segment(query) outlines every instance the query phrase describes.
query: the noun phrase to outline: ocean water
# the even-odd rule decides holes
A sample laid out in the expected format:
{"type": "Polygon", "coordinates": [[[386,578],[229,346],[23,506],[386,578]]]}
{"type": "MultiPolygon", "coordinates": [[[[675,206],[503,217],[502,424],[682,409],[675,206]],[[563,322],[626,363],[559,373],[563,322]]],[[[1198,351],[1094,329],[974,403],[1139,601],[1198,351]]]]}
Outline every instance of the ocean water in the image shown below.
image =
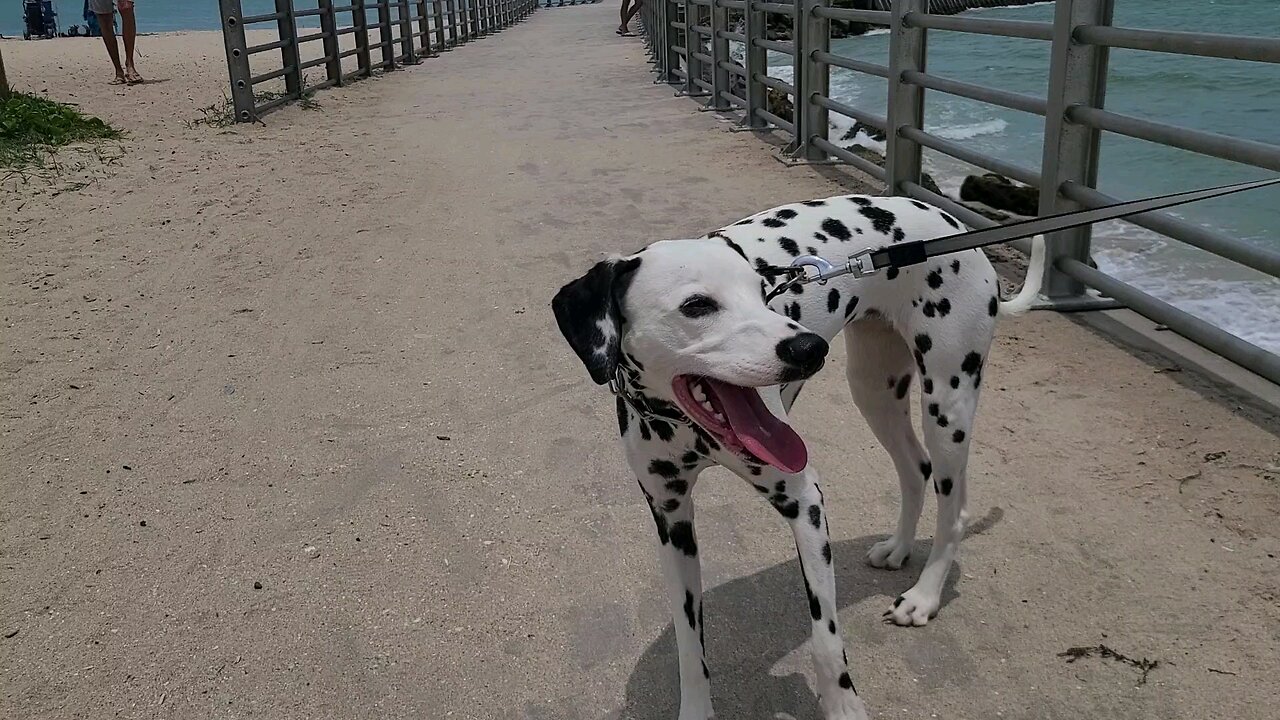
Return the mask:
{"type": "MultiPolygon", "coordinates": [[[[1280,66],[1114,49],[1111,54],[1106,108],[1142,118],[1254,140],[1280,144],[1280,66]]],[[[1113,221],[1095,229],[1094,253],[1101,269],[1274,352],[1280,352],[1280,281],[1132,225],[1113,221]]],[[[1274,173],[1104,132],[1098,189],[1119,198],[1133,198],[1268,177],[1274,173]]],[[[1047,42],[938,31],[929,35],[929,71],[933,74],[1042,97],[1047,93],[1049,50],[1047,42]]],[[[926,97],[926,129],[951,140],[1032,169],[1040,168],[1044,118],[929,91],[926,97]]],[[[1249,35],[1280,36],[1280,0],[1116,0],[1114,23],[1118,26],[1249,35]]],[[[1224,231],[1249,243],[1280,250],[1280,187],[1266,189],[1172,209],[1183,220],[1224,231]]],[[[887,107],[887,83],[883,79],[832,68],[832,97],[883,117],[887,107]]],[[[835,54],[887,64],[888,36],[884,33],[832,41],[835,54]]],[[[944,190],[955,196],[964,176],[984,171],[926,149],[927,166],[944,190]]],[[[1044,5],[974,11],[992,17],[1051,22],[1055,7],[1044,5]]],[[[790,57],[780,55],[769,73],[790,78],[790,57]]]]}
{"type": "MultiPolygon", "coordinates": [[[[1149,119],[1271,143],[1280,143],[1280,68],[1274,65],[1121,50],[1112,52],[1106,108],[1149,119]]],[[[1131,225],[1117,222],[1100,225],[1095,232],[1094,255],[1102,269],[1274,352],[1280,352],[1280,281],[1131,225]]],[[[1102,191],[1125,199],[1267,177],[1266,171],[1105,133],[1099,184],[1102,191]]],[[[1049,60],[1047,42],[934,31],[929,37],[929,68],[934,74],[1038,96],[1046,95],[1049,60]]],[[[926,101],[926,125],[932,132],[1034,170],[1041,162],[1043,118],[929,91],[926,101]]],[[[1115,23],[1120,26],[1274,36],[1280,33],[1280,0],[1116,0],[1115,23]]],[[[1174,209],[1182,219],[1226,232],[1251,243],[1280,250],[1280,189],[1271,188],[1174,209]]],[[[137,21],[142,32],[218,29],[217,0],[137,0],[137,21]]],[[[888,106],[885,80],[832,68],[832,96],[881,116],[888,106]]],[[[833,53],[886,64],[889,36],[882,32],[833,41],[833,53]]],[[[945,190],[955,195],[965,175],[981,171],[926,149],[927,167],[945,190]]],[[[991,17],[1051,21],[1053,3],[1032,6],[974,11],[991,17]]],[[[0,0],[0,34],[21,36],[21,0],[0,0]]],[[[59,2],[62,27],[78,21],[84,0],[59,2]]],[[[770,74],[789,80],[790,57],[772,55],[770,74]]],[[[245,13],[271,13],[274,0],[244,0],[245,13]]]]}

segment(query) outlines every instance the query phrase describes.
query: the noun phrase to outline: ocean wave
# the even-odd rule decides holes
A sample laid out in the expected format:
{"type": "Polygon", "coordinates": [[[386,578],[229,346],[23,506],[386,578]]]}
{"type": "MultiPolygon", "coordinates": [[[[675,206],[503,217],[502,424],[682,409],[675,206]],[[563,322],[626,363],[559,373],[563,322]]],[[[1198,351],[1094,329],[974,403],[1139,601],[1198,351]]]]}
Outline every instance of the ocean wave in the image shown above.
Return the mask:
{"type": "Polygon", "coordinates": [[[1001,134],[1008,126],[1008,122],[1002,119],[998,118],[975,123],[934,128],[930,130],[934,134],[945,139],[954,140],[965,140],[986,135],[1001,134]]]}

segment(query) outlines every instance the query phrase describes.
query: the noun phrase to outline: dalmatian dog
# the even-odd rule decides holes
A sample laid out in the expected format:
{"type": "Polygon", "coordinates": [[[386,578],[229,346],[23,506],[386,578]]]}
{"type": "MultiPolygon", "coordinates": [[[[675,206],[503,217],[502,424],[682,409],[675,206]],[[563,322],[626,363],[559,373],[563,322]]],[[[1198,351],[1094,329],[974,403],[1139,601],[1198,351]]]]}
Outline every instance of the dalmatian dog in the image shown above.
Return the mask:
{"type": "Polygon", "coordinates": [[[614,390],[622,445],[653,515],[679,652],[680,720],[713,718],[709,668],[704,657],[702,589],[692,490],[702,470],[719,464],[743,478],[782,515],[793,531],[807,594],[819,703],[827,720],[862,720],[868,716],[849,673],[838,619],[829,530],[817,471],[809,464],[807,447],[786,419],[804,383],[822,368],[831,342],[843,329],[852,399],[895,465],[903,498],[895,532],[869,550],[867,561],[877,568],[901,569],[912,549],[926,489],[931,485],[940,504],[933,546],[917,583],[894,600],[885,617],[900,626],[923,626],[938,612],[943,585],[963,535],[967,462],[983,369],[997,316],[1025,312],[1037,297],[1044,260],[1043,238],[1034,239],[1030,273],[1018,296],[1001,301],[995,271],[982,251],[970,250],[934,258],[923,264],[793,287],[768,301],[769,290],[785,280],[778,269],[804,253],[840,260],[863,249],[963,232],[959,221],[941,210],[907,198],[850,195],[774,207],[697,239],[654,242],[636,253],[604,260],[556,293],[552,306],[559,328],[596,383],[614,390]],[[911,385],[919,379],[924,442],[918,438],[909,413],[911,385]]]}

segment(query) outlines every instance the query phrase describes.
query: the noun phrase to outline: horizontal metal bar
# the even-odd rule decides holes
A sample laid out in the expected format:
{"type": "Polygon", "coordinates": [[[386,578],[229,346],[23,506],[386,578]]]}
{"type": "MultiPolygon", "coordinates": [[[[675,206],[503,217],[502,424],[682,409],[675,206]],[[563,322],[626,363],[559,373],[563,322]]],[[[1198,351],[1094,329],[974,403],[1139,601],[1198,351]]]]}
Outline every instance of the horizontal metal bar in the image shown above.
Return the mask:
{"type": "Polygon", "coordinates": [[[709,64],[714,62],[714,58],[710,55],[705,53],[695,51],[691,54],[693,58],[702,62],[709,64]]]}
{"type": "Polygon", "coordinates": [[[760,38],[753,38],[755,46],[794,56],[796,51],[793,43],[787,43],[760,38]]]}
{"type": "Polygon", "coordinates": [[[250,84],[252,85],[267,81],[286,75],[294,70],[294,66],[287,66],[278,70],[266,73],[256,76],[250,78],[250,84]]]}
{"type": "Polygon", "coordinates": [[[315,9],[295,10],[293,14],[295,18],[298,18],[312,16],[318,16],[325,12],[321,9],[317,8],[315,9]]]}
{"type": "Polygon", "coordinates": [[[684,31],[686,28],[686,24],[682,22],[672,21],[670,23],[671,27],[684,31]]]}
{"type": "Polygon", "coordinates": [[[333,79],[328,79],[306,87],[302,92],[312,92],[338,85],[337,84],[337,80],[333,79]]]}
{"type": "Polygon", "coordinates": [[[712,36],[712,31],[711,27],[707,26],[697,25],[693,25],[691,30],[696,33],[708,37],[712,36]]]}
{"type": "Polygon", "coordinates": [[[687,74],[682,70],[678,68],[673,68],[669,70],[671,74],[681,79],[687,79],[687,74]]]}
{"type": "Polygon", "coordinates": [[[335,37],[353,33],[356,31],[356,27],[348,27],[346,28],[339,29],[334,32],[335,37]]]}
{"type": "Polygon", "coordinates": [[[257,45],[246,48],[246,54],[251,55],[285,47],[291,44],[291,40],[286,39],[276,41],[257,45]]]}
{"type": "Polygon", "coordinates": [[[776,78],[761,74],[756,74],[755,80],[765,86],[793,96],[795,95],[795,90],[794,86],[776,78]]]}
{"type": "Polygon", "coordinates": [[[359,48],[354,48],[349,50],[339,53],[338,58],[340,60],[358,54],[362,50],[359,48]]]}
{"type": "Polygon", "coordinates": [[[745,43],[747,38],[744,34],[730,31],[719,31],[717,37],[723,39],[745,43]]]}
{"type": "MultiPolygon", "coordinates": [[[[1162,211],[1156,211],[1123,218],[1125,221],[1145,228],[1272,276],[1280,278],[1280,252],[1247,243],[1238,239],[1193,224],[1162,211]]],[[[1060,189],[1062,195],[1089,208],[1105,206],[1122,202],[1121,200],[1082,185],[1067,182],[1060,189]]]]}
{"type": "Polygon", "coordinates": [[[795,128],[794,124],[762,108],[756,108],[755,113],[760,117],[784,130],[794,136],[795,132],[795,128]]]}
{"type": "Polygon", "coordinates": [[[719,96],[723,99],[739,107],[745,107],[747,103],[745,99],[739,97],[728,91],[721,91],[719,96]]]}
{"type": "Polygon", "coordinates": [[[309,35],[297,36],[297,43],[300,45],[306,42],[328,38],[328,33],[321,31],[309,35]]]}
{"type": "Polygon", "coordinates": [[[713,92],[713,85],[710,83],[700,78],[693,78],[693,83],[702,89],[709,92],[713,92]]]}
{"type": "Polygon", "coordinates": [[[1076,105],[1068,108],[1066,114],[1069,121],[1152,142],[1275,171],[1280,171],[1280,146],[1160,123],[1108,111],[1076,105]]]}
{"type": "Polygon", "coordinates": [[[1076,28],[1072,36],[1075,41],[1086,44],[1187,55],[1243,60],[1272,63],[1280,63],[1280,38],[1243,36],[1203,33],[1137,29],[1103,26],[1081,26],[1076,28]]]}
{"type": "Polygon", "coordinates": [[[891,13],[887,11],[879,11],[839,8],[818,6],[813,9],[813,15],[822,18],[858,22],[887,27],[891,25],[891,13]]]}
{"type": "Polygon", "coordinates": [[[814,145],[825,152],[858,169],[882,182],[886,180],[885,170],[874,163],[849,151],[842,148],[819,136],[815,136],[809,140],[814,145]]]}
{"type": "Polygon", "coordinates": [[[898,131],[900,136],[908,140],[987,170],[1012,178],[1030,186],[1039,187],[1041,180],[1039,172],[993,157],[924,131],[904,125],[898,131]]]}
{"type": "Polygon", "coordinates": [[[795,6],[790,4],[763,2],[756,2],[753,9],[757,11],[762,11],[768,13],[772,13],[789,15],[794,17],[795,11],[795,6]]]}
{"type": "Polygon", "coordinates": [[[306,62],[300,63],[298,67],[300,71],[313,67],[325,64],[329,61],[329,57],[321,57],[306,62]]]}
{"type": "Polygon", "coordinates": [[[1275,383],[1280,384],[1280,357],[1148,294],[1074,259],[1063,257],[1056,262],[1057,269],[1080,282],[1124,303],[1133,310],[1245,368],[1275,383]]]}
{"type": "Polygon", "coordinates": [[[714,6],[730,9],[741,10],[745,10],[746,4],[745,0],[717,0],[714,6]]]}
{"type": "Polygon", "coordinates": [[[910,27],[946,30],[979,34],[1049,41],[1052,40],[1053,23],[992,19],[980,17],[954,16],[909,12],[903,16],[903,23],[910,27]]]}
{"type": "Polygon", "coordinates": [[[261,105],[255,106],[255,112],[259,114],[283,105],[294,100],[298,99],[298,95],[295,94],[274,99],[261,105]]]}
{"type": "Polygon", "coordinates": [[[240,20],[242,25],[279,20],[285,16],[281,11],[275,13],[256,15],[242,16],[240,20]]]}
{"type": "Polygon", "coordinates": [[[711,7],[712,3],[712,0],[687,0],[688,4],[693,5],[697,5],[702,6],[711,7]]]}
{"type": "Polygon", "coordinates": [[[812,57],[815,61],[888,79],[889,68],[886,66],[840,56],[824,51],[814,51],[812,57]]]}
{"type": "Polygon", "coordinates": [[[718,64],[720,68],[724,69],[728,72],[746,78],[746,70],[741,66],[729,61],[720,61],[718,64]]]}
{"type": "Polygon", "coordinates": [[[350,5],[346,6],[342,6],[334,7],[332,9],[335,13],[340,12],[348,12],[353,11],[356,9],[354,5],[350,5]]]}
{"type": "Polygon", "coordinates": [[[1046,114],[1047,100],[1028,95],[1006,91],[940,77],[912,70],[902,72],[902,80],[908,83],[962,97],[1042,116],[1046,114]]]}
{"type": "Polygon", "coordinates": [[[859,109],[852,107],[823,95],[817,94],[811,97],[814,103],[829,110],[850,118],[883,131],[887,126],[887,119],[859,109]]]}

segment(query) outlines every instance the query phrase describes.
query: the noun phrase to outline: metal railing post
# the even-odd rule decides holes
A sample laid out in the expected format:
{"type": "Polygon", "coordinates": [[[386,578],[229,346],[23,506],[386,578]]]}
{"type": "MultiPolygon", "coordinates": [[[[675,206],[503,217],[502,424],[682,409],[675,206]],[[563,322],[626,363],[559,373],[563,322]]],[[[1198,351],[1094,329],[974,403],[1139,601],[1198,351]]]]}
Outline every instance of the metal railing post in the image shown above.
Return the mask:
{"type": "Polygon", "coordinates": [[[367,9],[365,0],[351,0],[354,7],[352,18],[352,23],[355,30],[354,34],[357,52],[356,54],[358,67],[357,73],[367,76],[371,75],[372,64],[371,62],[369,40],[367,27],[368,23],[367,9]]]}
{"type": "Polygon", "coordinates": [[[402,62],[407,65],[417,64],[417,54],[414,47],[414,41],[409,0],[397,0],[397,23],[399,27],[402,62]]]}
{"type": "Polygon", "coordinates": [[[432,9],[435,37],[435,48],[437,53],[450,47],[446,40],[445,27],[445,17],[444,4],[447,0],[430,0],[430,5],[432,9]]]}
{"type": "Polygon", "coordinates": [[[459,23],[458,0],[439,0],[446,3],[449,28],[449,47],[457,46],[460,42],[458,28],[459,23]]]}
{"type": "MultiPolygon", "coordinates": [[[[1041,176],[1042,180],[1039,195],[1039,214],[1044,215],[1079,209],[1079,205],[1062,196],[1061,189],[1065,183],[1075,183],[1091,188],[1096,187],[1101,130],[1070,122],[1066,113],[1074,106],[1103,108],[1108,62],[1108,47],[1075,43],[1072,37],[1075,27],[1082,25],[1107,26],[1111,24],[1113,0],[1058,0],[1055,11],[1041,176]]],[[[1084,227],[1046,235],[1047,260],[1042,293],[1052,300],[1082,296],[1085,292],[1084,285],[1057,269],[1058,260],[1069,258],[1087,263],[1090,249],[1091,227],[1084,227]]]]}
{"type": "Polygon", "coordinates": [[[468,40],[474,39],[479,35],[478,0],[465,0],[467,5],[468,31],[468,40]]]}
{"type": "Polygon", "coordinates": [[[665,57],[663,64],[665,82],[674,86],[680,83],[677,71],[680,65],[680,54],[675,50],[680,35],[675,32],[672,24],[679,17],[677,0],[657,0],[663,4],[661,39],[662,37],[662,47],[660,51],[665,57]]]}
{"type": "Polygon", "coordinates": [[[815,53],[829,51],[829,21],[814,12],[815,8],[828,6],[829,0],[798,0],[794,35],[802,39],[796,46],[796,95],[794,99],[797,147],[795,156],[812,161],[827,160],[827,154],[813,142],[814,138],[828,139],[829,123],[827,109],[813,101],[814,95],[829,96],[829,67],[813,58],[815,53]]]}
{"type": "Polygon", "coordinates": [[[319,9],[321,30],[324,35],[323,43],[327,80],[340,87],[343,83],[341,67],[339,39],[336,34],[337,24],[332,0],[317,0],[319,9]]]}
{"type": "Polygon", "coordinates": [[[254,97],[250,81],[251,77],[244,30],[241,20],[243,14],[240,0],[218,0],[227,58],[232,100],[236,122],[249,122],[255,117],[254,97]]]}
{"type": "Polygon", "coordinates": [[[722,111],[731,109],[731,105],[724,98],[723,94],[731,90],[729,71],[723,65],[729,61],[729,49],[728,40],[720,36],[722,32],[728,31],[728,9],[721,4],[723,0],[712,0],[711,19],[712,38],[710,42],[713,61],[712,76],[712,96],[707,104],[708,108],[722,111]]]}
{"type": "Polygon", "coordinates": [[[767,74],[767,50],[757,44],[757,40],[765,40],[767,32],[767,20],[764,12],[755,8],[759,0],[745,0],[744,12],[746,44],[744,51],[746,115],[742,123],[746,127],[760,129],[767,128],[770,123],[760,116],[759,111],[768,110],[768,88],[755,78],[767,74]]]}
{"type": "Polygon", "coordinates": [[[387,71],[395,68],[394,48],[391,29],[390,4],[391,0],[377,0],[379,43],[382,53],[383,60],[382,67],[387,71]]]}
{"type": "Polygon", "coordinates": [[[288,69],[284,76],[287,96],[298,97],[301,93],[301,71],[299,67],[301,63],[298,52],[296,24],[291,0],[275,0],[276,12],[281,15],[277,20],[279,40],[286,43],[280,48],[282,67],[288,69]]]}
{"type": "Polygon", "coordinates": [[[693,28],[697,23],[699,15],[698,6],[688,0],[682,0],[681,4],[684,10],[684,38],[686,51],[685,58],[685,69],[686,75],[683,93],[689,96],[700,95],[701,89],[693,80],[702,77],[702,62],[693,56],[695,52],[701,53],[701,37],[693,28]]]}
{"type": "Polygon", "coordinates": [[[432,42],[430,25],[432,0],[413,0],[418,17],[417,26],[417,34],[421,36],[421,43],[422,55],[426,57],[433,56],[432,42]]]}
{"type": "Polygon", "coordinates": [[[918,184],[921,180],[922,149],[920,145],[902,137],[900,130],[904,128],[923,129],[924,115],[924,88],[904,82],[901,76],[908,71],[924,72],[926,68],[926,30],[921,27],[909,27],[903,19],[910,13],[927,13],[928,0],[899,0],[892,5],[890,33],[889,105],[887,117],[886,176],[888,195],[905,194],[901,183],[909,181],[918,184]]]}

